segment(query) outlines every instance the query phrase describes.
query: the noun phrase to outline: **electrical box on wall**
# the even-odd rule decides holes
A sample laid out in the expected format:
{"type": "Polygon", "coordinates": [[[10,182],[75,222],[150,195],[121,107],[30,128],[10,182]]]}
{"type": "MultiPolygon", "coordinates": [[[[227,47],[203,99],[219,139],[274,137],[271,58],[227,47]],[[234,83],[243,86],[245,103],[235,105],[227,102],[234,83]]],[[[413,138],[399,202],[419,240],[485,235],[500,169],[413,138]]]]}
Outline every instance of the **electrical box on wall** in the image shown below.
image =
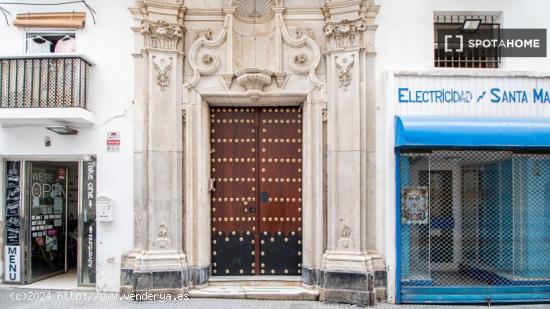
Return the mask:
{"type": "Polygon", "coordinates": [[[97,212],[96,221],[103,222],[108,222],[113,221],[113,213],[114,203],[112,199],[104,196],[100,197],[98,197],[96,201],[97,212]]]}

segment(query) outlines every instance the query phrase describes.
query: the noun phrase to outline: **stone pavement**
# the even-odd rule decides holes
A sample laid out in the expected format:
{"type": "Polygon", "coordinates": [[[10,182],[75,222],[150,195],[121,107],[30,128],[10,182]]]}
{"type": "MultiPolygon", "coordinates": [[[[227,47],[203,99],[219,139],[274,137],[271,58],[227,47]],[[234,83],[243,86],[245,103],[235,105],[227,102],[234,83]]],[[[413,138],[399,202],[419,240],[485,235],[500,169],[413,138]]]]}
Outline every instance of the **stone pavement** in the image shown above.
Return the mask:
{"type": "MultiPolygon", "coordinates": [[[[312,301],[282,301],[260,300],[220,299],[193,298],[189,299],[184,295],[180,295],[181,300],[171,301],[167,300],[147,301],[135,301],[121,297],[117,294],[111,293],[104,293],[46,290],[35,290],[1,287],[0,292],[0,308],[10,309],[15,308],[33,308],[46,309],[53,308],[57,309],[82,308],[114,309],[119,308],[147,308],[210,309],[255,309],[259,308],[272,309],[346,309],[356,308],[355,306],[339,304],[329,304],[312,301]]],[[[394,305],[382,304],[373,307],[377,309],[422,309],[426,308],[445,309],[457,309],[488,308],[488,306],[472,306],[452,305],[448,306],[434,305],[394,305]]],[[[542,309],[550,308],[550,304],[535,305],[491,306],[500,309],[517,309],[521,308],[532,309],[542,309]]]]}

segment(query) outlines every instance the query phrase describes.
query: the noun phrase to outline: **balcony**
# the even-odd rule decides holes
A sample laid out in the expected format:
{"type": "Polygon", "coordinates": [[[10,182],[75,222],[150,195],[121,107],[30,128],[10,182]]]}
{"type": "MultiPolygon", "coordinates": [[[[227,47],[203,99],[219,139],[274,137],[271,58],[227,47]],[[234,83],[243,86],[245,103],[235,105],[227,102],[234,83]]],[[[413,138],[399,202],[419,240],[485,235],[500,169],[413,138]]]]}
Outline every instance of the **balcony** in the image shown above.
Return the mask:
{"type": "Polygon", "coordinates": [[[90,72],[92,63],[81,55],[53,54],[37,54],[12,57],[0,57],[0,126],[4,127],[15,126],[35,126],[66,125],[79,127],[90,126],[94,124],[94,114],[87,109],[90,72]]]}

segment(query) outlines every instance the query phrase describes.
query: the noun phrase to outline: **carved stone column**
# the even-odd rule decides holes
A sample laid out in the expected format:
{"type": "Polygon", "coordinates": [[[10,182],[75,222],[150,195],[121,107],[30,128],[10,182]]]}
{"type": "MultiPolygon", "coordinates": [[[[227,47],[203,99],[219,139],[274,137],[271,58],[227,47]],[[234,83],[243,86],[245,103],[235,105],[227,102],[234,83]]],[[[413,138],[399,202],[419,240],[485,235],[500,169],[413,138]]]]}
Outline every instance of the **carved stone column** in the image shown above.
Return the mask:
{"type": "Polygon", "coordinates": [[[371,21],[367,16],[368,1],[334,1],[328,1],[324,9],[327,20],[325,24],[328,99],[327,110],[327,230],[327,249],[323,256],[323,274],[321,299],[325,301],[347,302],[362,305],[374,304],[374,269],[371,256],[367,252],[367,189],[367,168],[366,164],[367,150],[367,132],[365,123],[367,112],[366,80],[374,77],[366,75],[367,51],[372,50],[374,35],[367,35],[371,21]]]}
{"type": "Polygon", "coordinates": [[[183,185],[182,156],[182,123],[181,94],[183,67],[182,39],[185,29],[181,26],[182,6],[176,2],[138,2],[138,8],[132,11],[139,24],[135,29],[139,51],[136,56],[135,145],[135,222],[134,229],[135,249],[124,257],[122,273],[122,292],[182,293],[188,285],[188,276],[185,255],[182,249],[182,192],[183,185]]]}

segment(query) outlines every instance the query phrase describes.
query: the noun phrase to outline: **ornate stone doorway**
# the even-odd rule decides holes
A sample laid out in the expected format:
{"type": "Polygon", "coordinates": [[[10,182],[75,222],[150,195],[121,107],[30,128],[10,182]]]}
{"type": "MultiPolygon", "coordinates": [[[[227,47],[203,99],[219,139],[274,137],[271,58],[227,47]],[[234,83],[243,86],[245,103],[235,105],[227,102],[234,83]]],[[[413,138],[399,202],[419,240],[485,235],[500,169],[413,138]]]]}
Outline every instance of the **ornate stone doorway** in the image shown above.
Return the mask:
{"type": "Polygon", "coordinates": [[[218,107],[210,109],[211,134],[211,165],[212,275],[297,275],[301,274],[302,252],[302,119],[301,110],[296,107],[266,107],[260,108],[246,107],[218,107]]]}
{"type": "MultiPolygon", "coordinates": [[[[133,12],[141,26],[133,29],[140,32],[136,72],[145,72],[147,76],[135,84],[141,90],[136,97],[135,189],[135,250],[129,253],[123,266],[123,283],[131,291],[163,290],[172,292],[194,287],[202,289],[215,282],[235,283],[244,278],[209,278],[214,275],[274,274],[300,274],[304,287],[319,291],[319,299],[364,304],[372,304],[376,288],[381,287],[380,298],[385,297],[385,264],[376,251],[377,229],[375,206],[378,199],[374,193],[377,188],[374,145],[375,119],[380,109],[375,103],[374,18],[379,8],[371,1],[336,1],[327,1],[322,7],[306,2],[285,6],[283,1],[224,1],[220,10],[199,8],[199,4],[186,9],[180,2],[141,1],[133,12]],[[291,156],[281,155],[287,145],[275,136],[264,136],[280,142],[267,144],[264,158],[261,130],[263,109],[286,109],[286,106],[301,106],[294,120],[302,119],[301,133],[288,139],[302,139],[299,143],[289,143],[288,147],[297,147],[291,156]],[[235,136],[211,135],[218,125],[210,116],[220,116],[218,108],[240,112],[237,125],[246,129],[222,130],[235,136]],[[235,138],[254,139],[248,152],[233,151],[235,138]],[[302,159],[293,172],[286,172],[286,158],[302,159]],[[287,238],[287,243],[295,242],[294,255],[282,249],[287,238]],[[224,190],[222,186],[235,186],[237,176],[244,187],[224,190]],[[276,191],[283,184],[296,191],[276,191]],[[287,199],[297,213],[287,211],[287,199]],[[262,165],[262,158],[273,160],[271,164],[262,165]],[[223,151],[220,145],[227,145],[227,153],[217,157],[223,151]],[[229,180],[212,183],[212,177],[229,180]],[[262,167],[266,169],[266,178],[261,175],[262,167]],[[296,233],[293,240],[287,234],[296,233]],[[256,159],[246,163],[247,157],[256,159]]],[[[280,124],[280,119],[266,111],[266,126],[280,124]]],[[[225,115],[227,123],[219,122],[220,127],[234,125],[234,117],[225,115]]]]}

